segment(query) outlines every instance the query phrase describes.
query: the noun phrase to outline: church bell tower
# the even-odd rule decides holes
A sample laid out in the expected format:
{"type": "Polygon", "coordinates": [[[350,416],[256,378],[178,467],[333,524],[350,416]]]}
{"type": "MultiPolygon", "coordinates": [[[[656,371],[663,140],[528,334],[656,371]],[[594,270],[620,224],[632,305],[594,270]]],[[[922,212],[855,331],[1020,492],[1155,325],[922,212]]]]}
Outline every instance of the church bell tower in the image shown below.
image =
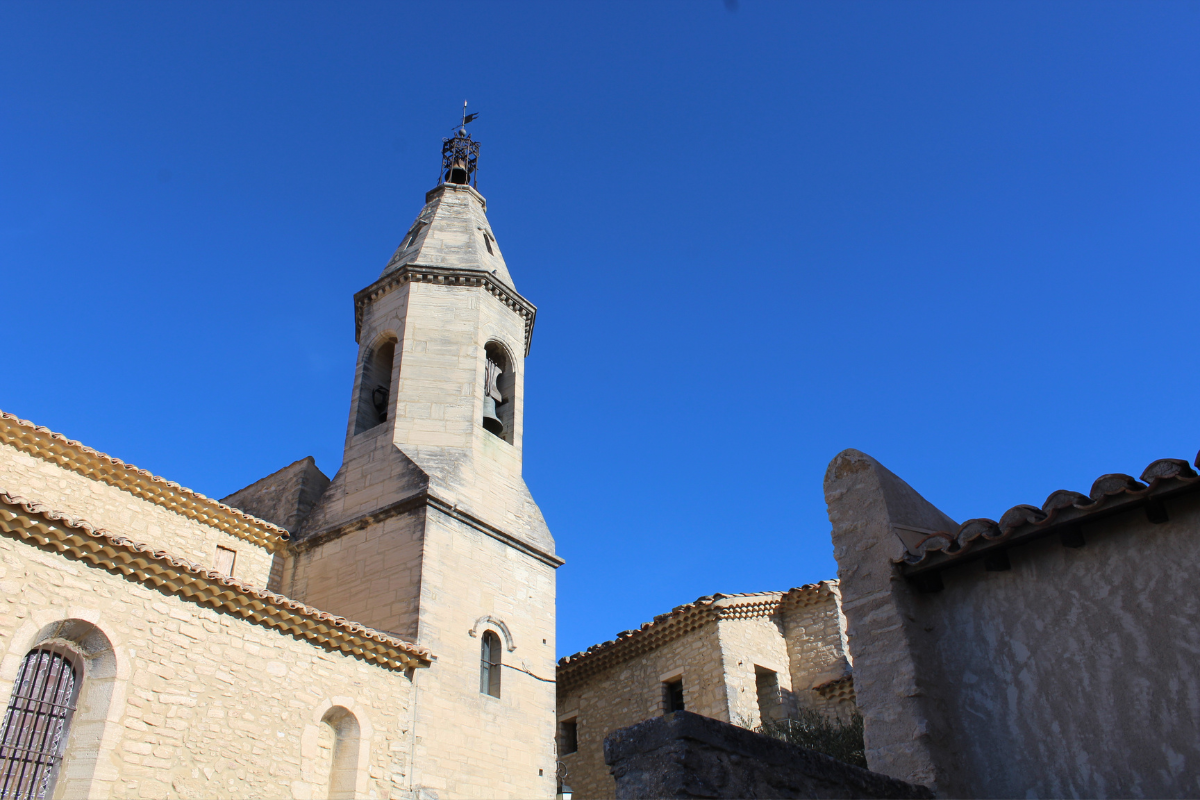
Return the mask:
{"type": "Polygon", "coordinates": [[[537,309],[518,292],[486,214],[487,202],[477,189],[479,145],[466,131],[466,117],[458,133],[443,142],[439,180],[378,278],[353,297],[358,348],[342,466],[299,530],[280,584],[284,594],[429,648],[437,658],[432,667],[402,679],[415,681],[410,785],[449,797],[554,796],[555,569],[560,565],[549,530],[522,477],[525,360],[529,350],[537,309]]]}

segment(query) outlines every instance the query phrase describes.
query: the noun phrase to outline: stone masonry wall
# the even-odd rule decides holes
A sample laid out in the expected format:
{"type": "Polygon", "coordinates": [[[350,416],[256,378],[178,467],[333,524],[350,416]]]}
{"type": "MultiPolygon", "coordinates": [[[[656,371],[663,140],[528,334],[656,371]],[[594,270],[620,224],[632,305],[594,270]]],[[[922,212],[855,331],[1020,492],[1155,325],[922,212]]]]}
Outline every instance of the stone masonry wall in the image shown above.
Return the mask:
{"type": "Polygon", "coordinates": [[[187,559],[209,569],[213,569],[217,545],[236,551],[234,575],[260,587],[268,586],[272,563],[272,555],[262,547],[213,527],[183,516],[117,488],[88,478],[50,462],[21,452],[7,445],[0,444],[0,489],[46,505],[58,511],[76,516],[100,527],[187,559]]]}
{"type": "Polygon", "coordinates": [[[416,508],[407,512],[314,545],[301,541],[287,561],[281,586],[284,594],[327,611],[397,635],[414,643],[418,636],[418,608],[424,540],[425,508],[416,508]]]}
{"type": "Polygon", "coordinates": [[[749,619],[729,619],[718,622],[718,636],[729,708],[727,720],[746,728],[753,728],[762,725],[756,679],[756,666],[776,672],[782,716],[791,716],[795,709],[786,643],[778,617],[760,617],[749,619]]]}
{"type": "MultiPolygon", "coordinates": [[[[403,675],[186,601],[12,538],[0,537],[0,697],[8,697],[21,660],[42,632],[67,619],[95,624],[111,644],[111,670],[88,667],[56,795],[101,798],[319,798],[328,796],[329,764],[323,763],[321,749],[322,717],[336,705],[352,712],[361,734],[361,757],[354,760],[354,779],[359,796],[374,798],[404,797],[410,788],[411,682],[403,675]]],[[[90,635],[90,648],[101,637],[90,635]]]]}
{"type": "Polygon", "coordinates": [[[294,534],[299,530],[300,525],[331,481],[317,467],[313,458],[308,456],[220,500],[224,503],[279,526],[294,534]]]}
{"type": "Polygon", "coordinates": [[[848,698],[815,691],[815,688],[849,676],[851,672],[844,644],[837,599],[831,595],[813,604],[788,610],[782,617],[789,658],[792,685],[797,706],[840,715],[853,709],[853,701],[848,698]]]}
{"type": "Polygon", "coordinates": [[[615,778],[616,797],[625,800],[654,800],[658,798],[908,798],[933,798],[929,790],[846,764],[822,754],[712,719],[683,711],[611,733],[605,743],[605,756],[615,778]]]}
{"type": "Polygon", "coordinates": [[[603,742],[607,733],[664,713],[662,680],[682,674],[686,709],[699,714],[728,721],[729,715],[716,622],[711,622],[650,652],[638,656],[581,685],[566,687],[558,697],[559,719],[577,719],[578,752],[559,756],[568,771],[566,780],[580,800],[596,800],[615,797],[615,784],[604,761],[603,742]]]}
{"type": "Polygon", "coordinates": [[[1008,549],[1009,570],[987,571],[980,561],[952,566],[941,573],[943,590],[920,594],[891,563],[905,551],[892,526],[955,531],[913,489],[865,454],[846,450],[831,463],[825,482],[854,661],[856,689],[866,723],[867,759],[872,768],[897,777],[919,771],[932,777],[940,794],[967,797],[1189,797],[1200,795],[1200,610],[1195,567],[1200,561],[1200,498],[1195,491],[1164,499],[1165,518],[1153,525],[1141,507],[1081,523],[1083,547],[1064,547],[1056,535],[1008,549]]]}
{"type": "Polygon", "coordinates": [[[446,798],[552,798],[555,793],[555,686],[554,681],[556,569],[431,508],[427,513],[424,565],[420,587],[422,607],[418,642],[437,654],[437,663],[417,675],[415,764],[417,785],[446,798]],[[501,691],[498,698],[480,692],[481,637],[489,629],[502,643],[501,691]]]}

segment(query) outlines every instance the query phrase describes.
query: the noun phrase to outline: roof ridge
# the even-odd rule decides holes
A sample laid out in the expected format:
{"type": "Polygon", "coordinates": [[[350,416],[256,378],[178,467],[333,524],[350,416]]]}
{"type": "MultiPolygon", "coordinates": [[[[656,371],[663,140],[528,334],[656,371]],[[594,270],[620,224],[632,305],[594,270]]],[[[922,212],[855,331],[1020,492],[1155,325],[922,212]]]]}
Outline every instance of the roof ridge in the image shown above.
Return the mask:
{"type": "Polygon", "coordinates": [[[267,627],[277,628],[309,640],[396,669],[428,665],[434,658],[428,649],[377,630],[255,586],[233,576],[207,569],[173,554],[124,537],[0,488],[0,530],[61,552],[69,551],[77,558],[160,588],[166,586],[171,592],[199,604],[228,611],[267,627]],[[71,535],[72,531],[79,542],[67,541],[71,535]],[[58,533],[57,541],[51,541],[50,533],[58,533]],[[50,522],[38,524],[31,516],[50,522]],[[116,558],[118,551],[127,557],[116,558]],[[239,598],[247,602],[234,603],[239,598]]]}
{"type": "Polygon", "coordinates": [[[274,552],[291,537],[285,529],[128,463],[30,421],[0,410],[0,441],[28,454],[59,465],[85,477],[102,482],[206,525],[217,528],[274,552]]]}

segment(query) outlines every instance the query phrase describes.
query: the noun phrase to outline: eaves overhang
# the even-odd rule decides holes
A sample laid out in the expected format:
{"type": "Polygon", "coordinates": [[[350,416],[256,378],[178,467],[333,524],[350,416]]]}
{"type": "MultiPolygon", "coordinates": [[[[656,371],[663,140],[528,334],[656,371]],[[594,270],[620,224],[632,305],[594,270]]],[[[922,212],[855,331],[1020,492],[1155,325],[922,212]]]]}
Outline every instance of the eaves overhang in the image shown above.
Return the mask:
{"type": "Polygon", "coordinates": [[[407,264],[387,274],[354,295],[355,315],[355,341],[360,339],[364,308],[367,304],[408,283],[426,283],[467,288],[482,288],[524,320],[525,355],[528,356],[536,314],[536,307],[513,289],[506,286],[487,270],[458,269],[426,266],[415,264],[407,264]]]}
{"type": "MultiPolygon", "coordinates": [[[[921,591],[936,591],[942,587],[940,573],[949,568],[983,559],[989,569],[1007,569],[1007,550],[1050,536],[1058,536],[1065,547],[1079,547],[1084,545],[1082,526],[1129,511],[1142,510],[1151,524],[1167,522],[1166,500],[1200,490],[1200,477],[1185,460],[1167,458],[1153,462],[1142,473],[1139,480],[1124,474],[1106,474],[1095,481],[1088,495],[1068,490],[1052,492],[1042,506],[1018,505],[1005,512],[998,521],[980,518],[966,521],[954,531],[926,531],[899,525],[894,532],[908,550],[897,562],[901,575],[915,582],[921,591]]],[[[1200,454],[1195,465],[1200,467],[1200,454]]]]}
{"type": "Polygon", "coordinates": [[[208,607],[392,670],[403,670],[430,666],[435,657],[425,648],[248,584],[237,578],[204,568],[168,552],[133,541],[0,489],[0,533],[52,552],[87,563],[130,580],[202,606],[208,607]]]}
{"type": "Polygon", "coordinates": [[[0,443],[88,478],[106,484],[189,519],[218,529],[275,553],[283,549],[290,535],[285,529],[212,499],[179,484],[160,477],[12,414],[0,411],[0,443]]]}
{"type": "Polygon", "coordinates": [[[591,646],[587,650],[559,659],[556,675],[560,691],[573,687],[613,667],[645,654],[710,623],[772,616],[777,613],[818,603],[833,595],[839,583],[835,580],[803,585],[783,592],[767,592],[704,596],[691,603],[678,606],[635,629],[620,632],[615,639],[591,646]]]}

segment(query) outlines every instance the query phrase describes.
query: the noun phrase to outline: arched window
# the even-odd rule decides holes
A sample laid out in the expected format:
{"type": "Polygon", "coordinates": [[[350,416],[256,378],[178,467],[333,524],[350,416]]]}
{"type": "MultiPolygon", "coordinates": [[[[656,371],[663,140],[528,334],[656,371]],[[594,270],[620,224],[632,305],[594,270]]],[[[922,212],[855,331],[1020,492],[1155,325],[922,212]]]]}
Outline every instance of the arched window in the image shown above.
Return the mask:
{"type": "Polygon", "coordinates": [[[505,348],[496,342],[489,342],[485,347],[485,368],[484,399],[482,425],[486,430],[509,443],[513,442],[515,408],[515,373],[505,348]]]}
{"type": "Polygon", "coordinates": [[[501,693],[501,668],[502,650],[500,641],[496,634],[490,630],[484,632],[481,638],[481,659],[480,692],[498,698],[501,693]]]}
{"type": "Polygon", "coordinates": [[[80,682],[77,670],[71,658],[54,648],[38,647],[27,654],[20,667],[0,732],[0,798],[44,798],[51,797],[61,762],[80,682]]]}
{"type": "Polygon", "coordinates": [[[395,353],[396,340],[390,338],[380,342],[364,355],[359,390],[358,408],[356,414],[355,434],[374,428],[387,420],[391,402],[391,386],[395,353]]]}
{"type": "Polygon", "coordinates": [[[354,714],[342,706],[334,706],[323,715],[318,739],[319,759],[323,765],[328,765],[327,790],[325,796],[332,800],[350,800],[355,797],[359,762],[360,726],[354,714]]]}

